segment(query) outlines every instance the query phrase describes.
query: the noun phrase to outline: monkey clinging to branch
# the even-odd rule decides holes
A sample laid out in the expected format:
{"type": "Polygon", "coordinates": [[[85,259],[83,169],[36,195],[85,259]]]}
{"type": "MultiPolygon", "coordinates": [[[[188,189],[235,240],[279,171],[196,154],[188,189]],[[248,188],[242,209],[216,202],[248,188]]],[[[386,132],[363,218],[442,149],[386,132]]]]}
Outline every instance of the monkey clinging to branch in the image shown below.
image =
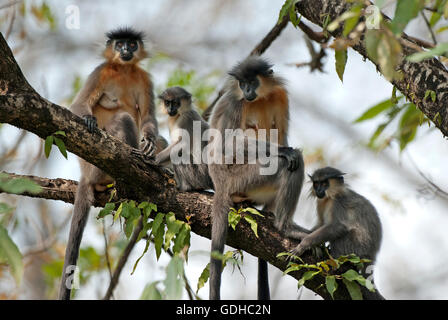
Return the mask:
{"type": "MultiPolygon", "coordinates": [[[[89,76],[86,83],[76,97],[70,109],[75,114],[83,118],[88,132],[92,132],[98,128],[106,131],[133,147],[138,148],[142,136],[142,151],[149,157],[166,146],[166,142],[158,133],[158,126],[156,118],[152,82],[148,73],[138,66],[138,62],[147,56],[144,46],[142,32],[138,32],[131,28],[126,27],[117,29],[106,34],[107,38],[106,47],[103,54],[106,61],[97,67],[89,76]]],[[[109,175],[80,158],[81,176],[75,199],[74,208],[69,237],[67,245],[59,295],[59,299],[70,299],[72,280],[79,252],[83,231],[87,221],[89,211],[94,199],[94,191],[104,191],[114,180],[109,175]]]]}
{"type": "Polygon", "coordinates": [[[292,252],[299,256],[305,251],[315,246],[326,242],[330,242],[330,252],[333,256],[338,257],[342,255],[355,254],[362,258],[367,258],[374,261],[380,247],[382,235],[382,230],[381,223],[376,210],[370,201],[349,188],[344,182],[343,173],[337,169],[330,167],[327,167],[316,170],[310,177],[313,184],[312,193],[317,199],[317,207],[318,223],[311,231],[303,232],[297,232],[293,237],[301,239],[300,243],[292,252]]]}

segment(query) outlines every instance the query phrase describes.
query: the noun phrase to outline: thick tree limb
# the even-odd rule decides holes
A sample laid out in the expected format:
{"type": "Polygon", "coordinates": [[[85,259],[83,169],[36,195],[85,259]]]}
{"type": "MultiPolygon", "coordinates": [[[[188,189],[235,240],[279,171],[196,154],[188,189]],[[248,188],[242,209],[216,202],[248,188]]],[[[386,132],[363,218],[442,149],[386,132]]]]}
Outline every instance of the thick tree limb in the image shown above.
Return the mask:
{"type": "MultiPolygon", "coordinates": [[[[428,118],[432,120],[437,128],[441,131],[444,136],[448,136],[448,72],[444,65],[436,59],[431,59],[416,63],[410,63],[403,58],[418,51],[414,39],[403,33],[400,40],[403,50],[403,57],[397,69],[401,72],[403,76],[402,80],[392,82],[395,86],[425,114],[428,118]],[[431,99],[425,99],[425,93],[429,90],[436,92],[436,99],[434,103],[431,99]]],[[[350,8],[350,4],[343,0],[301,0],[296,5],[296,10],[308,20],[317,25],[323,27],[324,17],[328,16],[331,22],[350,8]]],[[[365,58],[369,59],[366,50],[364,41],[361,41],[352,48],[365,58]]],[[[342,27],[331,33],[332,36],[337,37],[342,35],[342,27]]],[[[362,34],[361,39],[364,38],[362,34]]]]}
{"type": "MultiPolygon", "coordinates": [[[[155,166],[138,151],[121,142],[104,131],[97,130],[91,134],[87,133],[82,119],[65,109],[44,99],[32,89],[25,79],[1,33],[0,35],[0,115],[0,123],[8,123],[34,133],[43,139],[59,130],[64,130],[67,136],[64,140],[67,149],[103,170],[115,178],[120,197],[134,200],[138,202],[149,201],[156,204],[160,212],[175,212],[177,219],[186,221],[188,215],[192,231],[210,239],[211,229],[212,194],[205,192],[177,192],[174,180],[171,175],[159,167],[155,166]]],[[[299,243],[292,240],[283,238],[276,230],[273,224],[273,214],[265,213],[265,218],[257,219],[259,238],[254,235],[248,223],[239,223],[236,231],[229,230],[226,244],[262,258],[281,270],[286,270],[287,262],[276,258],[277,253],[288,251],[299,243]]],[[[31,177],[45,188],[39,196],[73,202],[76,182],[59,179],[46,179],[31,177]]],[[[317,277],[311,281],[307,281],[306,286],[324,298],[330,299],[328,293],[319,284],[317,277]]],[[[334,298],[349,299],[348,292],[339,289],[334,298]]],[[[103,205],[108,200],[108,195],[97,197],[96,205],[103,205]]],[[[302,256],[306,263],[316,263],[315,259],[308,253],[302,256]]],[[[370,299],[380,299],[382,295],[378,294],[365,296],[370,299]]],[[[295,279],[300,279],[302,272],[290,273],[295,279]]]]}

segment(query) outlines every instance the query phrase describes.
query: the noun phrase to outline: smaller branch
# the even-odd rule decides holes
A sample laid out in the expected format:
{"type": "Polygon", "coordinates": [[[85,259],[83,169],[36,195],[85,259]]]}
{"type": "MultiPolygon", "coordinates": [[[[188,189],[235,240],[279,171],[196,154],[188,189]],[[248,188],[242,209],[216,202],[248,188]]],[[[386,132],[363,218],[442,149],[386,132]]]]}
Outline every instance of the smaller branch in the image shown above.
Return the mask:
{"type": "Polygon", "coordinates": [[[11,13],[12,13],[8,27],[8,28],[5,34],[5,38],[7,41],[12,31],[12,28],[15,20],[16,14],[16,10],[14,6],[12,6],[11,9],[11,13]]]}
{"type": "Polygon", "coordinates": [[[320,51],[316,53],[316,51],[311,40],[306,36],[305,37],[305,41],[311,57],[311,60],[308,62],[289,64],[287,65],[292,65],[298,68],[308,66],[310,67],[310,72],[315,72],[313,71],[317,70],[323,73],[323,69],[324,63],[323,65],[322,60],[326,55],[325,49],[321,47],[320,51]]]}
{"type": "Polygon", "coordinates": [[[24,0],[15,0],[17,1],[13,1],[9,3],[3,4],[5,5],[0,6],[0,10],[10,7],[22,2],[24,0]]]}
{"type": "Polygon", "coordinates": [[[143,222],[141,217],[138,223],[134,230],[130,240],[122,254],[115,270],[108,288],[103,300],[110,300],[114,290],[118,283],[119,278],[132,250],[135,246],[137,242],[138,237],[143,228],[143,222]]]}
{"type": "Polygon", "coordinates": [[[298,26],[308,37],[310,39],[321,44],[326,43],[329,41],[330,37],[325,35],[325,33],[323,32],[317,32],[313,30],[302,21],[300,21],[298,25],[298,26]]]}
{"type": "Polygon", "coordinates": [[[448,199],[448,192],[444,190],[441,188],[426,176],[419,168],[409,153],[407,153],[407,155],[411,163],[417,171],[418,174],[435,190],[433,191],[435,194],[439,194],[442,198],[447,199],[448,199]]]}
{"type": "MultiPolygon", "coordinates": [[[[109,248],[107,239],[106,228],[105,219],[102,219],[102,230],[105,248],[105,256],[108,270],[110,278],[110,281],[112,281],[113,276],[111,268],[109,253],[109,248]]],[[[113,298],[113,295],[112,296],[113,298]]]]}
{"type": "Polygon", "coordinates": [[[437,45],[437,41],[434,33],[428,20],[423,11],[421,12],[421,16],[422,16],[425,23],[429,31],[434,45],[437,45]]]}
{"type": "Polygon", "coordinates": [[[438,11],[437,8],[426,7],[423,9],[429,11],[433,12],[437,12],[438,11]]]}
{"type": "Polygon", "coordinates": [[[262,55],[272,43],[281,33],[285,28],[287,25],[289,21],[289,16],[285,15],[280,23],[277,23],[261,41],[251,52],[250,55],[262,55]]]}

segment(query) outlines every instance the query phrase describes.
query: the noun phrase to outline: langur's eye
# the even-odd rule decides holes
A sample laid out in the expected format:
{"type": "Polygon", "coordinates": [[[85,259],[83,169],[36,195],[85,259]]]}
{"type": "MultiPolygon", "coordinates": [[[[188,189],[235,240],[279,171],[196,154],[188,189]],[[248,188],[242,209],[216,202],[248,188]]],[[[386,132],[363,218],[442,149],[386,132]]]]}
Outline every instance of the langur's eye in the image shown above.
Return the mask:
{"type": "Polygon", "coordinates": [[[330,181],[326,180],[323,182],[323,186],[328,187],[329,186],[329,182],[330,181]]]}
{"type": "Polygon", "coordinates": [[[131,48],[135,48],[137,44],[135,42],[131,42],[130,45],[131,48]]]}

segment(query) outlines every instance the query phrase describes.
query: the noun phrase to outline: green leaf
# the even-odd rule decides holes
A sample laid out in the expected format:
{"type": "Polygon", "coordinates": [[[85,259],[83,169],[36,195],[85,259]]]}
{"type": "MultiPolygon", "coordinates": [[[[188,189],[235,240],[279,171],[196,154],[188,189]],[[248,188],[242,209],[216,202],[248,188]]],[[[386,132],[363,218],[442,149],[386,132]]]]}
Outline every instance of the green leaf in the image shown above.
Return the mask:
{"type": "Polygon", "coordinates": [[[350,32],[354,29],[358,22],[360,17],[362,8],[363,8],[363,4],[357,4],[353,6],[352,6],[350,10],[353,14],[354,15],[346,19],[343,31],[343,36],[346,37],[350,34],[350,32]]]}
{"type": "Polygon", "coordinates": [[[203,287],[204,287],[205,283],[207,283],[208,280],[210,275],[210,264],[209,262],[202,272],[198,280],[197,288],[196,293],[197,294],[199,290],[203,287]]]}
{"type": "Polygon", "coordinates": [[[140,300],[162,300],[162,295],[160,291],[158,290],[156,286],[160,281],[156,281],[146,285],[140,297],[140,300]]]}
{"type": "Polygon", "coordinates": [[[0,189],[7,193],[17,194],[21,194],[25,192],[35,194],[39,193],[42,189],[37,183],[26,178],[9,178],[9,176],[5,174],[0,174],[0,189]]]}
{"type": "Polygon", "coordinates": [[[399,62],[400,62],[402,50],[400,43],[394,35],[383,24],[383,29],[368,29],[366,33],[365,42],[368,55],[374,62],[378,64],[381,72],[387,80],[391,81],[399,77],[399,76],[395,69],[399,62]]]}
{"type": "Polygon", "coordinates": [[[171,212],[166,215],[166,220],[167,230],[165,236],[165,247],[164,245],[165,252],[169,247],[172,239],[173,239],[176,234],[178,234],[184,223],[181,221],[176,220],[174,213],[171,212]]]}
{"type": "Polygon", "coordinates": [[[184,223],[180,231],[176,236],[176,238],[174,241],[173,251],[176,255],[176,253],[180,253],[182,249],[184,249],[187,245],[188,247],[190,246],[191,228],[188,224],[184,223]]]}
{"type": "Polygon", "coordinates": [[[416,17],[421,9],[425,6],[425,0],[398,0],[397,3],[394,18],[391,23],[391,28],[393,32],[397,35],[399,35],[403,32],[409,21],[416,17]]]}
{"type": "Polygon", "coordinates": [[[51,135],[47,137],[45,141],[44,150],[46,158],[48,158],[50,154],[52,147],[54,139],[55,138],[51,135]]]}
{"type": "Polygon", "coordinates": [[[181,299],[184,285],[183,273],[184,269],[183,260],[178,256],[173,256],[167,267],[166,272],[166,278],[163,283],[164,283],[166,296],[168,300],[177,300],[181,299]]]}
{"type": "Polygon", "coordinates": [[[0,263],[4,263],[10,266],[10,270],[12,275],[16,282],[17,286],[19,286],[21,282],[23,274],[24,268],[22,260],[22,256],[18,248],[9,236],[7,231],[4,227],[0,225],[0,263]]]}
{"type": "Polygon", "coordinates": [[[420,121],[420,115],[421,111],[416,108],[414,104],[409,103],[402,116],[400,120],[399,127],[399,131],[400,151],[404,150],[407,145],[412,141],[413,141],[416,135],[420,121]]]}
{"type": "Polygon", "coordinates": [[[281,23],[281,22],[285,16],[289,13],[290,14],[291,7],[295,4],[297,0],[286,0],[283,5],[281,9],[280,8],[279,16],[277,24],[281,23]]]}
{"type": "Polygon", "coordinates": [[[97,219],[102,218],[112,213],[115,209],[115,203],[106,203],[105,207],[102,209],[100,211],[97,217],[97,219]]]}
{"type": "Polygon", "coordinates": [[[359,287],[358,283],[351,281],[350,281],[346,279],[342,279],[342,280],[346,287],[353,301],[354,300],[363,300],[363,299],[360,287],[359,287]]]}
{"type": "Polygon", "coordinates": [[[246,215],[245,214],[244,218],[250,225],[252,230],[257,238],[258,238],[257,228],[258,226],[256,221],[252,216],[246,215]]]}
{"type": "Polygon", "coordinates": [[[334,300],[334,293],[337,289],[338,288],[338,284],[337,284],[335,276],[331,275],[326,277],[326,288],[329,293],[334,300]]]}
{"type": "Polygon", "coordinates": [[[364,121],[369,120],[375,117],[384,112],[390,108],[395,105],[392,100],[393,99],[388,99],[386,100],[381,102],[365,111],[361,116],[354,121],[354,123],[358,123],[364,121]]]}
{"type": "Polygon", "coordinates": [[[356,271],[352,269],[351,269],[340,275],[344,278],[350,281],[354,281],[359,279],[361,277],[362,279],[362,276],[356,271]]]}
{"type": "Polygon", "coordinates": [[[228,223],[235,231],[236,226],[239,222],[241,218],[241,214],[233,210],[231,210],[228,215],[228,223]]]}
{"type": "Polygon", "coordinates": [[[422,61],[426,59],[432,59],[432,58],[437,56],[441,56],[447,53],[448,51],[448,43],[440,43],[435,47],[427,51],[423,51],[415,53],[407,57],[406,59],[411,62],[417,63],[422,61]]]}
{"type": "Polygon", "coordinates": [[[66,137],[66,135],[64,131],[55,131],[57,132],[53,133],[53,136],[58,135],[60,135],[66,137]]]}
{"type": "Polygon", "coordinates": [[[10,213],[15,209],[11,207],[5,203],[0,203],[0,214],[6,214],[10,213]]]}
{"type": "Polygon", "coordinates": [[[347,49],[343,50],[336,50],[335,53],[335,58],[336,62],[335,63],[336,67],[336,71],[342,83],[343,81],[343,77],[345,70],[346,65],[348,56],[347,53],[347,49]]]}
{"type": "Polygon", "coordinates": [[[320,273],[320,271],[308,271],[304,273],[302,277],[298,282],[298,287],[302,287],[306,281],[307,281],[311,279],[316,275],[320,273]]]}
{"type": "Polygon", "coordinates": [[[253,215],[258,215],[256,216],[264,217],[259,211],[254,208],[248,207],[241,210],[243,212],[248,212],[253,215]]]}
{"type": "Polygon", "coordinates": [[[298,271],[304,268],[304,266],[302,265],[296,264],[292,264],[291,266],[286,269],[283,273],[283,274],[287,274],[294,271],[298,271]]]}
{"type": "Polygon", "coordinates": [[[66,150],[65,143],[60,139],[55,137],[54,140],[55,143],[63,156],[67,159],[68,159],[67,151],[66,150]]]}
{"type": "Polygon", "coordinates": [[[165,233],[164,226],[162,225],[158,227],[156,232],[154,235],[154,224],[153,226],[153,230],[154,240],[156,255],[157,260],[158,260],[161,254],[161,252],[163,244],[163,237],[165,233]]]}
{"type": "Polygon", "coordinates": [[[154,222],[152,228],[152,233],[155,234],[157,233],[164,220],[165,216],[166,215],[162,213],[158,213],[154,219],[154,222]]]}
{"type": "Polygon", "coordinates": [[[146,242],[146,243],[143,253],[141,255],[136,261],[134,265],[133,270],[132,269],[131,275],[133,275],[139,262],[147,252],[148,251],[151,240],[149,238],[146,242]]]}
{"type": "Polygon", "coordinates": [[[113,222],[114,220],[114,223],[117,219],[118,220],[121,215],[123,208],[123,203],[121,203],[116,212],[114,216],[113,222]]]}

